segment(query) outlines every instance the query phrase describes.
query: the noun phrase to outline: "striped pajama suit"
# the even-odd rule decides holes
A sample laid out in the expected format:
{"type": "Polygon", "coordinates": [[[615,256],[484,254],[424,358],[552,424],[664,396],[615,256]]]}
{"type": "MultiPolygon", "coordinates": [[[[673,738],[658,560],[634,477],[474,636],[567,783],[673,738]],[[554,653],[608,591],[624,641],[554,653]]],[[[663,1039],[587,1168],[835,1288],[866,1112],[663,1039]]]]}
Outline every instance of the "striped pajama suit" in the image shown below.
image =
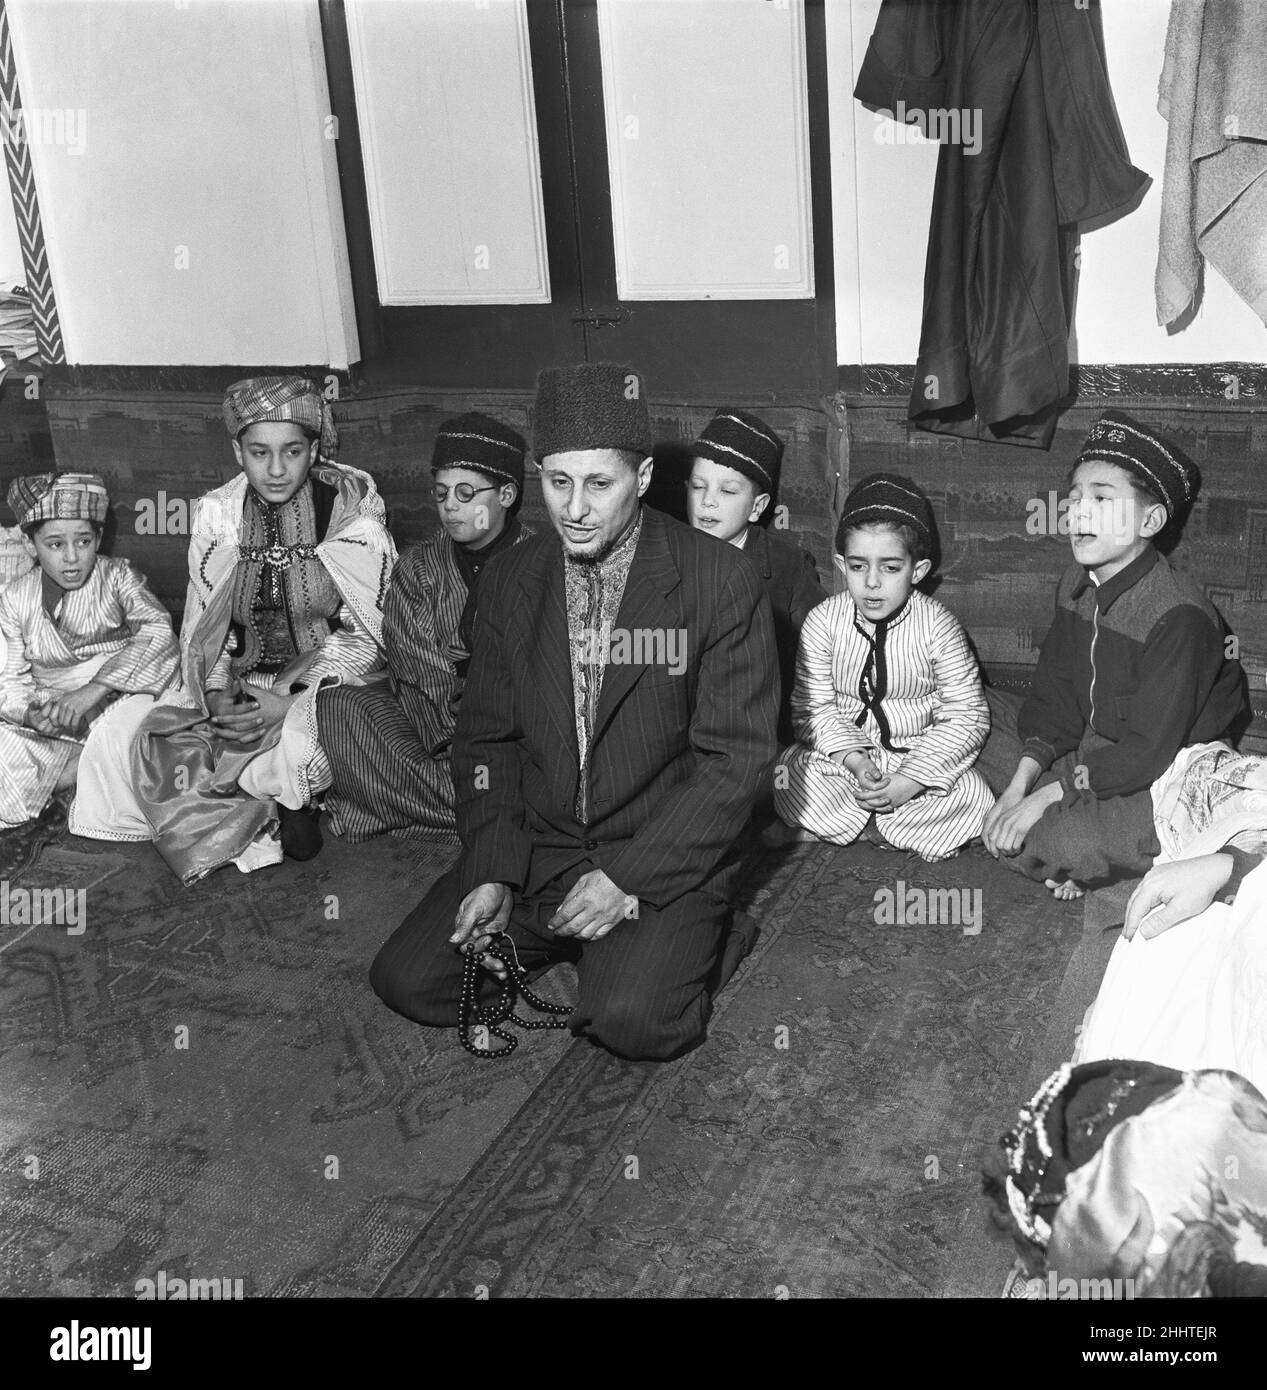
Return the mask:
{"type": "Polygon", "coordinates": [[[884,775],[904,773],[928,789],[891,813],[876,815],[877,827],[889,843],[932,860],[948,857],[978,834],[994,799],[984,779],[972,766],[989,732],[989,713],[977,666],[960,624],[942,604],[914,590],[904,609],[888,622],[885,644],[887,687],[879,706],[889,733],[887,743],[874,711],[865,707],[858,691],[878,626],[859,614],[847,592],[814,607],[802,628],[791,712],[799,741],[783,754],[775,771],[775,808],[785,823],[802,826],[823,839],[846,845],[858,837],[871,814],[853,796],[854,778],[830,758],[829,754],[864,750],[884,775]]]}

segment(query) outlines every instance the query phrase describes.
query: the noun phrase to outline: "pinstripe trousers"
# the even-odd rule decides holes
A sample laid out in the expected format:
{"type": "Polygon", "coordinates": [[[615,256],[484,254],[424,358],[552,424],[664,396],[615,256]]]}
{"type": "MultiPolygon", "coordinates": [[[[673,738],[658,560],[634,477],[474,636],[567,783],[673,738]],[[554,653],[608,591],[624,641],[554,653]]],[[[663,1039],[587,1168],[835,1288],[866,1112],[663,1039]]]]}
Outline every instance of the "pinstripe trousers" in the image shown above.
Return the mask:
{"type": "MultiPolygon", "coordinates": [[[[731,918],[730,904],[711,893],[692,890],[660,910],[641,902],[639,918],[620,923],[598,942],[555,937],[546,925],[577,878],[598,866],[583,850],[540,850],[551,862],[533,867],[533,876],[550,875],[540,894],[517,896],[506,931],[530,980],[563,959],[576,963],[580,995],[568,1023],[574,1034],[586,1036],[627,1059],[668,1060],[702,1042],[713,999],[750,947],[753,925],[745,913],[731,918]]],[[[445,874],[378,952],[371,968],[371,985],[386,1006],[420,1024],[456,1027],[464,960],[449,940],[463,894],[457,869],[445,874]]],[[[496,992],[496,981],[486,975],[481,1003],[496,992]]]]}

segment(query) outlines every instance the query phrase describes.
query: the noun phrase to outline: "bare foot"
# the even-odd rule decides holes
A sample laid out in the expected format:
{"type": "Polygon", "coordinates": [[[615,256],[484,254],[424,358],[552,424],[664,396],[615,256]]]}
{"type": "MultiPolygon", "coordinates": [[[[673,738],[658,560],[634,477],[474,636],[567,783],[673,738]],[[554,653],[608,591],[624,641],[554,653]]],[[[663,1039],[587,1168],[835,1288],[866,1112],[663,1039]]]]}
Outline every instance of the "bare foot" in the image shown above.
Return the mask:
{"type": "Polygon", "coordinates": [[[1067,901],[1074,900],[1083,896],[1083,891],[1073,880],[1066,880],[1063,884],[1051,879],[1045,881],[1045,886],[1049,888],[1057,900],[1067,901]]]}

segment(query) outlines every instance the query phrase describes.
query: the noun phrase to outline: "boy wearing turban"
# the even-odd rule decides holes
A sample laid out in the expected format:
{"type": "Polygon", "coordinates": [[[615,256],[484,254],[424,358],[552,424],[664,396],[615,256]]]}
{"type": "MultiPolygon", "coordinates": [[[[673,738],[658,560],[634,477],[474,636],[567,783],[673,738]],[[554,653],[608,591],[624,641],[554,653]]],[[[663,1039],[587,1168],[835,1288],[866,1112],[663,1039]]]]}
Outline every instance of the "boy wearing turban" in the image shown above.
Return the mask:
{"type": "Polygon", "coordinates": [[[7,497],[35,566],[0,591],[0,631],[5,643],[0,685],[0,828],[12,828],[40,815],[56,791],[74,786],[84,740],[104,710],[131,695],[139,695],[141,709],[172,680],[177,667],[177,647],[169,616],[128,561],[97,554],[109,502],[102,478],[94,474],[46,474],[16,479],[7,497]]]}
{"type": "Polygon", "coordinates": [[[563,958],[577,963],[580,995],[569,1026],[625,1058],[667,1059],[701,1042],[713,998],[739,960],[748,939],[731,925],[731,902],[740,866],[735,847],[775,753],[777,670],[769,604],[755,569],[736,551],[642,504],[651,476],[651,432],[642,379],[624,365],[591,363],[542,371],[538,379],[533,438],[552,530],[505,551],[490,563],[477,588],[470,669],[459,709],[452,761],[462,855],[380,950],[371,971],[371,984],[389,1007],[425,1025],[457,1024],[466,946],[493,976],[504,969],[486,947],[503,931],[530,975],[563,958]]]}
{"type": "Polygon", "coordinates": [[[245,872],[283,857],[308,858],[321,847],[313,799],[330,781],[318,735],[314,702],[322,683],[357,680],[382,667],[382,612],[395,555],[381,499],[370,476],[329,459],[337,439],[328,406],[313,382],[298,376],[242,380],[227,389],[223,410],[240,474],[198,500],[193,515],[179,691],[139,722],[113,721],[82,768],[70,828],[90,838],[151,841],[175,872],[187,883],[231,861],[245,872]]]}
{"type": "Polygon", "coordinates": [[[329,760],[333,784],[324,804],[335,833],[357,842],[391,830],[455,839],[455,805],[450,756],[461,682],[468,656],[459,630],[468,599],[483,568],[497,555],[533,534],[513,514],[522,491],[526,441],[517,433],[490,416],[474,412],[441,423],[432,457],[433,489],[441,531],[402,554],[394,570],[384,613],[383,638],[389,681],[366,686],[341,685],[324,690],[316,703],[321,742],[329,760]]]}

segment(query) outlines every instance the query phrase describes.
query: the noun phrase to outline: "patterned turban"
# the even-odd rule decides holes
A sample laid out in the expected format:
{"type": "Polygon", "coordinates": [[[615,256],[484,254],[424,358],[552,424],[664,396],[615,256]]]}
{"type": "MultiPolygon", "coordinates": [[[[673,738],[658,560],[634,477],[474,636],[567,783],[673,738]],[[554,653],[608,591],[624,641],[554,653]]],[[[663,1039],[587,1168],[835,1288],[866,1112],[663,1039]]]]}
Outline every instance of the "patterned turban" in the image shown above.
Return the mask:
{"type": "Polygon", "coordinates": [[[260,422],[294,422],[309,429],[320,438],[320,456],[331,457],[337,449],[338,438],[330,408],[317,386],[310,379],[298,376],[284,377],[255,377],[236,382],[227,388],[223,404],[223,415],[227,429],[235,440],[245,428],[260,422]]]}
{"type": "Polygon", "coordinates": [[[104,524],[107,517],[109,501],[104,481],[99,475],[83,473],[48,473],[17,478],[11,485],[8,494],[8,503],[21,527],[49,520],[86,520],[104,524]]]}

